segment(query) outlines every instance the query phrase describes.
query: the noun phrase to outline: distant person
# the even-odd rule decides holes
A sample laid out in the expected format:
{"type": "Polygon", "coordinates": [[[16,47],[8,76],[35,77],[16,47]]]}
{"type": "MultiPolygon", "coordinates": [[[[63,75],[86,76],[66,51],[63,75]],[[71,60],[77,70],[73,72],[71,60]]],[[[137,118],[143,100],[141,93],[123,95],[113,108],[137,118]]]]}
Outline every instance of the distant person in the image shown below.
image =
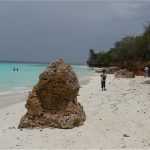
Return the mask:
{"type": "Polygon", "coordinates": [[[144,75],[145,79],[147,76],[148,78],[149,68],[148,66],[145,66],[144,71],[144,75]]]}
{"type": "Polygon", "coordinates": [[[19,71],[18,67],[16,70],[17,71],[19,71]]]}
{"type": "Polygon", "coordinates": [[[105,89],[106,83],[106,79],[107,75],[105,71],[104,69],[100,75],[101,79],[101,86],[102,90],[107,90],[105,89]]]}
{"type": "Polygon", "coordinates": [[[13,71],[16,71],[15,67],[14,66],[13,71]]]}

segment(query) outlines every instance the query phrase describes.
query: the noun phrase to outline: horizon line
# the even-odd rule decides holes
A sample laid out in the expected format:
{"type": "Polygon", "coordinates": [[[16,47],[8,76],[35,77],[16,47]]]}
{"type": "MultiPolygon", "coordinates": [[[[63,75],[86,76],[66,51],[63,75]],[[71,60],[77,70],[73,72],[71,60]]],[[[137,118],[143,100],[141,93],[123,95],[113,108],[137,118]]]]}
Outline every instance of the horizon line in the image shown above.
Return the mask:
{"type": "MultiPolygon", "coordinates": [[[[21,61],[7,60],[0,60],[0,63],[4,63],[2,62],[7,63],[28,63],[35,64],[33,63],[38,64],[40,64],[38,63],[43,64],[48,64],[51,62],[37,61],[21,61]]],[[[73,65],[86,65],[86,63],[68,63],[67,61],[68,64],[73,65]]]]}

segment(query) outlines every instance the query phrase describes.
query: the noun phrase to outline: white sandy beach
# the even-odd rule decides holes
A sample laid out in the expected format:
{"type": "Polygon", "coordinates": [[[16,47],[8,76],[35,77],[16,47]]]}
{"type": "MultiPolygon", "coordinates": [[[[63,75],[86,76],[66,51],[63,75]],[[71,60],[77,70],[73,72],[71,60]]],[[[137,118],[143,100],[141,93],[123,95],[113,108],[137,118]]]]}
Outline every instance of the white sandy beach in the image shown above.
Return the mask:
{"type": "MultiPolygon", "coordinates": [[[[22,116],[26,113],[25,102],[17,103],[7,107],[0,109],[0,148],[15,149],[19,148],[24,149],[34,148],[39,149],[48,149],[53,148],[57,149],[59,148],[63,149],[70,148],[74,149],[107,148],[111,149],[112,148],[150,148],[150,83],[145,83],[143,77],[138,77],[131,79],[115,79],[113,75],[108,75],[107,82],[107,91],[102,91],[100,87],[100,81],[99,74],[95,74],[95,76],[92,76],[90,82],[86,85],[83,86],[80,90],[78,100],[82,105],[86,113],[87,118],[84,125],[70,129],[58,129],[54,128],[38,129],[22,129],[24,130],[16,129],[22,116]]],[[[27,95],[22,95],[22,97],[23,101],[27,95]]]]}

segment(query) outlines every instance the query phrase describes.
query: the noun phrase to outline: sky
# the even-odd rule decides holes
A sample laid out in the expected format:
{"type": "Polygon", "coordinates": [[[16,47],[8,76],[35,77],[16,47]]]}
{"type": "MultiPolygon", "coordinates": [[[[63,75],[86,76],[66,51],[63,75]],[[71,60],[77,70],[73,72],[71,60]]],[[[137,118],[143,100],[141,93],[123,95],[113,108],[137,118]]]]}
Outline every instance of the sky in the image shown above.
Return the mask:
{"type": "Polygon", "coordinates": [[[88,57],[89,53],[89,49],[93,48],[96,52],[100,51],[104,51],[108,50],[113,47],[115,42],[128,35],[138,35],[144,32],[144,26],[150,22],[150,1],[130,0],[107,0],[88,1],[84,0],[82,1],[78,0],[78,1],[73,0],[67,1],[62,0],[50,1],[35,1],[37,0],[28,1],[22,0],[18,1],[12,0],[6,1],[0,0],[0,60],[18,61],[41,62],[49,62],[55,59],[60,58],[64,59],[66,63],[79,64],[86,64],[88,57]]]}

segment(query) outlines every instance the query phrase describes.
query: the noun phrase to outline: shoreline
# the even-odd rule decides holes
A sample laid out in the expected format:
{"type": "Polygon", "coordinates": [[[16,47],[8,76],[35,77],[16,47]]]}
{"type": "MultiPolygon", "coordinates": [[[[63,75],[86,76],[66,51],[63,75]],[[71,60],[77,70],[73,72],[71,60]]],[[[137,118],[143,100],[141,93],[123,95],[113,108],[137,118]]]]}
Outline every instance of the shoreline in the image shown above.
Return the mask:
{"type": "Polygon", "coordinates": [[[41,149],[73,149],[108,148],[112,149],[125,148],[131,149],[144,148],[150,148],[150,132],[149,128],[150,120],[150,95],[149,88],[150,84],[145,83],[143,77],[138,77],[131,79],[122,78],[117,80],[113,75],[108,75],[106,86],[107,90],[103,92],[100,87],[100,79],[99,74],[95,74],[88,83],[80,88],[78,99],[85,111],[87,119],[82,126],[76,127],[72,129],[59,129],[55,128],[35,129],[22,129],[24,130],[17,129],[21,117],[27,112],[24,106],[26,101],[14,104],[4,108],[0,109],[0,133],[1,131],[0,140],[0,148],[13,149],[34,149],[32,148],[41,149]]]}
{"type": "Polygon", "coordinates": [[[7,95],[0,96],[0,109],[1,109],[11,106],[11,105],[26,101],[27,99],[27,98],[29,91],[28,92],[20,93],[15,94],[7,95]]]}
{"type": "MultiPolygon", "coordinates": [[[[31,92],[32,88],[31,86],[31,89],[27,90],[23,92],[18,92],[4,95],[0,95],[0,108],[3,108],[14,104],[17,103],[24,101],[28,100],[27,99],[27,97],[30,90],[31,92]],[[13,101],[10,100],[12,99],[13,101]]],[[[88,84],[92,78],[92,77],[96,75],[96,73],[93,73],[84,77],[80,77],[79,79],[80,83],[80,86],[83,87],[83,86],[88,84]]]]}

